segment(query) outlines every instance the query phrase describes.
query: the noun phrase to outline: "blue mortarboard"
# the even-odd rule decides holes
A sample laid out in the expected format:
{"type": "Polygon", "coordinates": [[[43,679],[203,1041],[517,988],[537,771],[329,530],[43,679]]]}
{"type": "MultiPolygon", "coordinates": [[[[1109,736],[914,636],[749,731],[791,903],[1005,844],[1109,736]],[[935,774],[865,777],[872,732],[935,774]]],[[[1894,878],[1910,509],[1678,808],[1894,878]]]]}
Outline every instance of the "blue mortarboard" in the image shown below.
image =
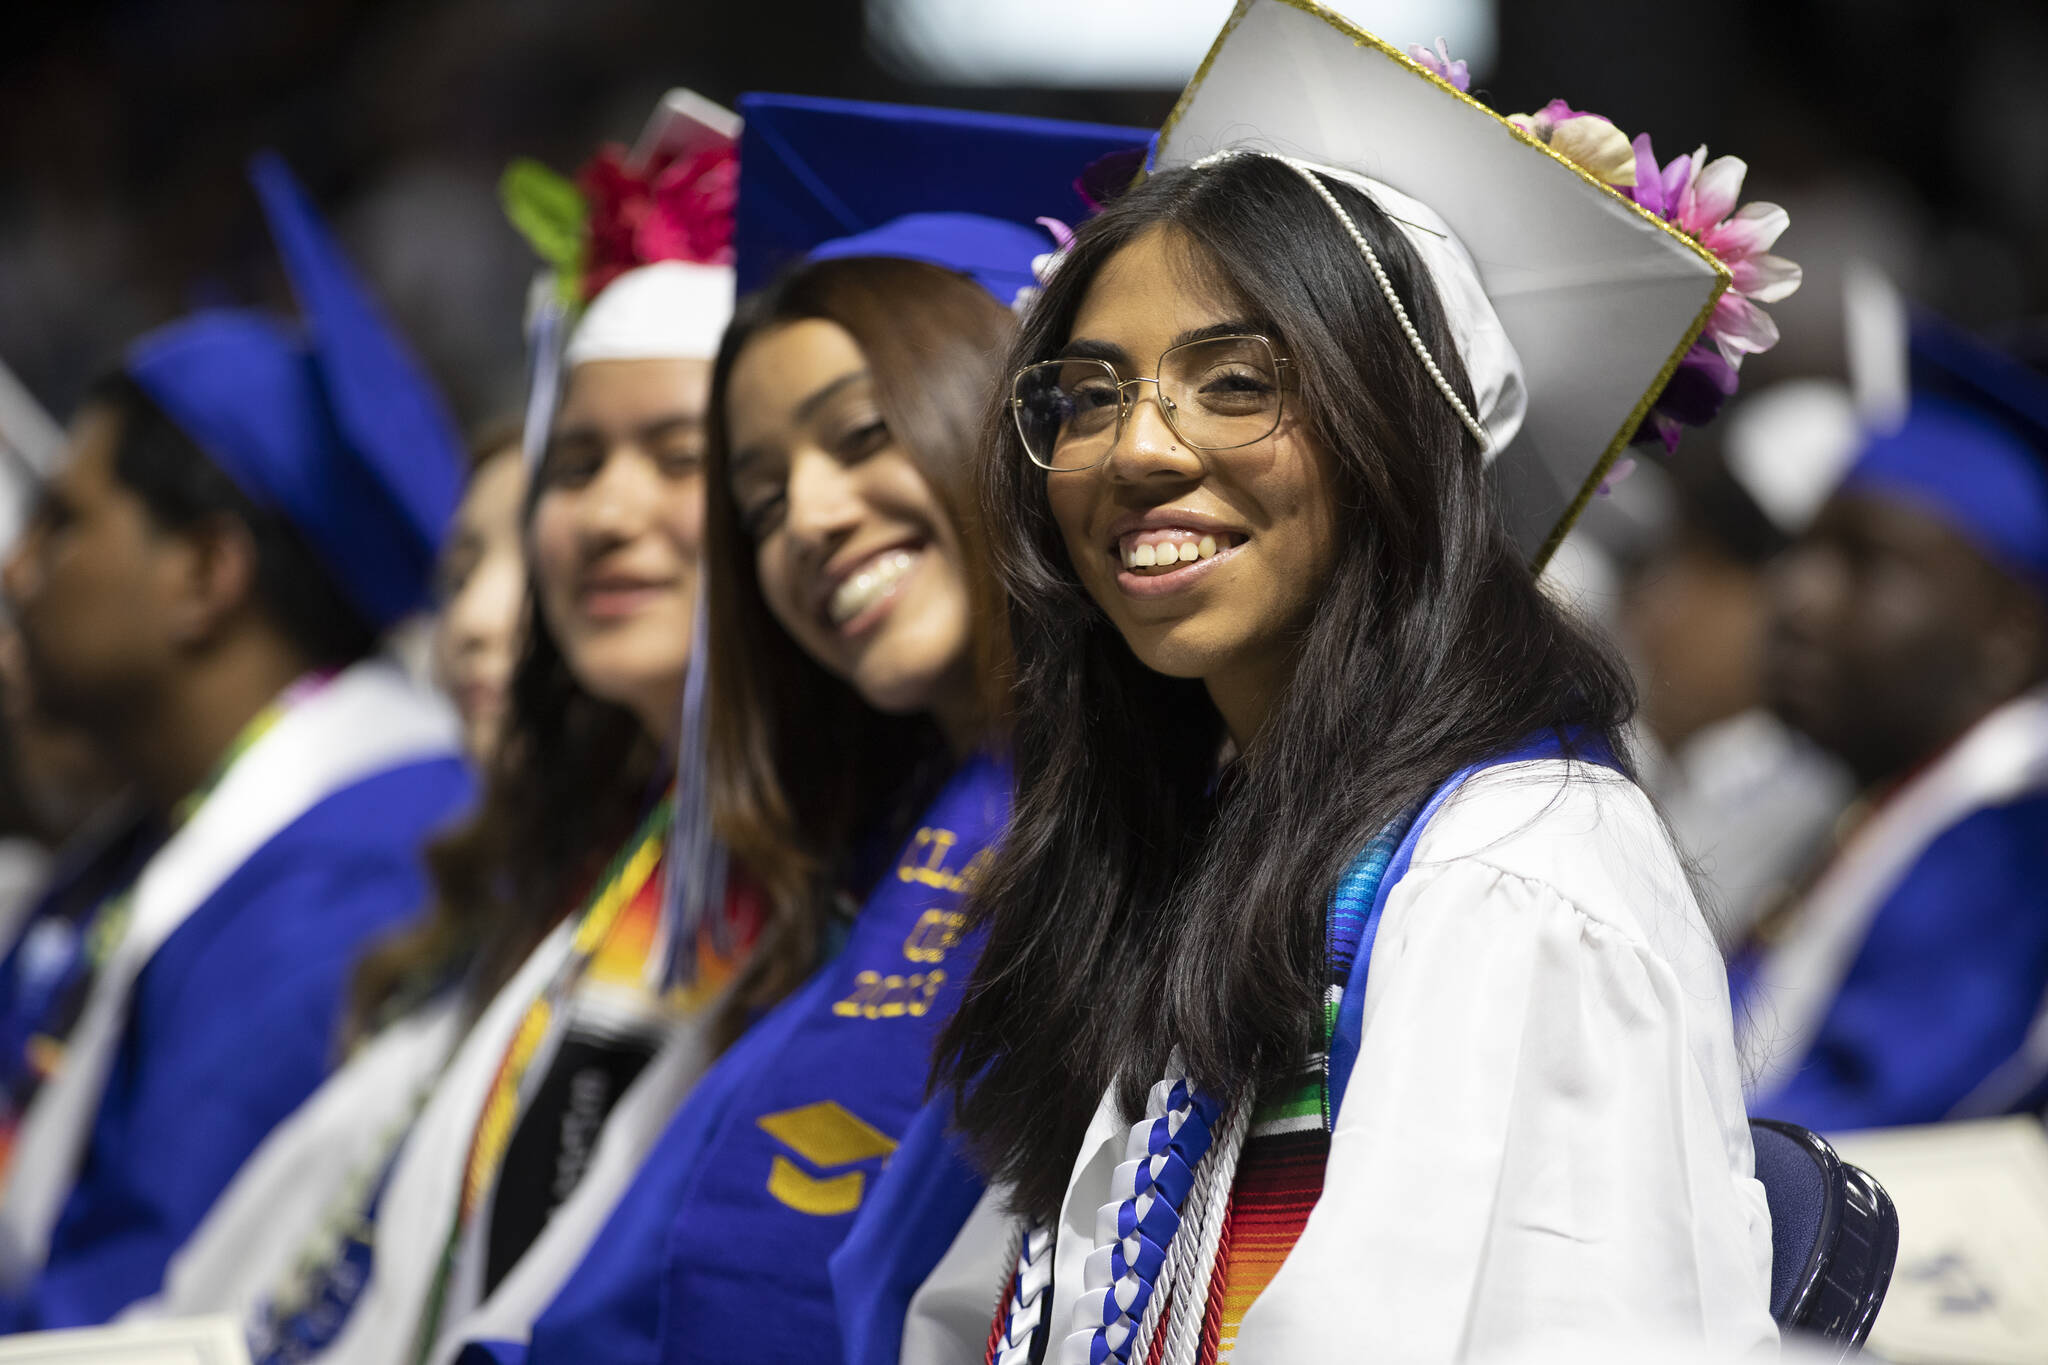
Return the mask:
{"type": "Polygon", "coordinates": [[[1916,317],[1909,337],[1913,389],[1905,418],[1896,430],[1871,438],[1844,481],[1843,489],[1901,497],[1942,518],[1996,560],[2048,590],[2048,379],[2018,360],[1933,317],[1916,317]]]}
{"type": "Polygon", "coordinates": [[[373,623],[385,627],[426,603],[439,542],[461,494],[461,440],[435,391],[378,312],[306,195],[280,159],[267,153],[253,162],[250,173],[305,319],[301,328],[253,311],[207,311],[152,332],[132,345],[126,371],[251,499],[284,515],[298,529],[354,605],[373,623]]]}
{"type": "Polygon", "coordinates": [[[737,102],[743,123],[735,230],[739,290],[747,293],[796,260],[879,254],[923,261],[968,273],[1006,305],[1034,281],[1029,262],[1053,246],[1038,216],[1076,222],[1090,211],[1075,184],[1092,162],[1148,145],[1149,130],[994,114],[769,94],[748,94],[737,102]]]}

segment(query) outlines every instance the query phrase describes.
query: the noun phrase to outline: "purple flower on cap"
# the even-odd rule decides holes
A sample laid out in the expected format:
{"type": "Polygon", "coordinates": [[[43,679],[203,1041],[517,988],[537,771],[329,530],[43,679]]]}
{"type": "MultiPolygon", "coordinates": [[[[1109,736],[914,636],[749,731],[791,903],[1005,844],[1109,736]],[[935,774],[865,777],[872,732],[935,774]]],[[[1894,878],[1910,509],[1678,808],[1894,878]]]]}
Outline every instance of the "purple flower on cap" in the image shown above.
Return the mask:
{"type": "Polygon", "coordinates": [[[1470,78],[1468,65],[1463,59],[1453,60],[1448,51],[1447,41],[1439,36],[1434,51],[1420,44],[1411,45],[1408,50],[1409,57],[1422,67],[1452,85],[1461,92],[1469,92],[1470,78]]]}

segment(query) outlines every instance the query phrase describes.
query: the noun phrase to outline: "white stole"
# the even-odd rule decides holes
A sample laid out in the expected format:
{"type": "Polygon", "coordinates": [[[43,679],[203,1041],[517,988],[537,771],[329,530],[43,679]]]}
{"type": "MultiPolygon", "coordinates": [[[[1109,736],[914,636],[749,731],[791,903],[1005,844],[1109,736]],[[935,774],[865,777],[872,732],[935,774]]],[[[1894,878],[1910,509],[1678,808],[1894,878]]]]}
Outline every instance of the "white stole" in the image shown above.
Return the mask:
{"type": "Polygon", "coordinates": [[[379,771],[456,753],[457,725],[444,700],[411,684],[389,660],[362,660],[290,709],[231,765],[199,808],[149,861],[134,886],[131,919],[124,936],[93,983],[57,1074],[36,1094],[24,1116],[0,1207],[0,1285],[17,1289],[36,1277],[45,1263],[52,1231],[70,1193],[125,1029],[134,984],[159,947],[259,849],[323,800],[379,771]]]}
{"type": "Polygon", "coordinates": [[[451,1365],[467,1341],[528,1341],[533,1322],[552,1301],[579,1264],[634,1179],[648,1155],[712,1059],[707,1028],[717,1012],[715,1003],[673,1027],[659,1052],[623,1094],[606,1121],[589,1165],[568,1200],[553,1213],[545,1228],[493,1292],[471,1312],[443,1325],[428,1365],[451,1365]]]}
{"type": "MultiPolygon", "coordinates": [[[[404,1365],[412,1359],[461,1196],[475,1125],[509,1046],[530,1004],[545,990],[570,953],[576,922],[572,915],[550,935],[492,1001],[459,1048],[406,1141],[382,1202],[375,1232],[371,1277],[340,1335],[320,1358],[325,1365],[404,1365]]],[[[537,1239],[490,1295],[472,1307],[463,1302],[460,1266],[451,1272],[447,1302],[429,1360],[448,1361],[471,1339],[526,1339],[532,1322],[574,1270],[677,1107],[710,1062],[706,1030],[717,1009],[713,1003],[674,1026],[659,1050],[607,1116],[590,1167],[537,1239]]]]}
{"type": "Polygon", "coordinates": [[[374,1180],[394,1155],[422,1100],[461,1037],[462,1000],[452,996],[416,1010],[380,1031],[264,1141],[169,1264],[161,1293],[122,1314],[131,1320],[227,1313],[247,1324],[334,1219],[361,1211],[340,1205],[366,1179],[374,1180]]]}
{"type": "Polygon", "coordinates": [[[1992,711],[1862,823],[1812,889],[1784,937],[1760,963],[1746,1020],[1739,1019],[1752,1095],[1768,1094],[1787,1081],[1806,1057],[1879,908],[1934,840],[1968,816],[2048,787],[2048,689],[2036,689],[1992,711]]]}

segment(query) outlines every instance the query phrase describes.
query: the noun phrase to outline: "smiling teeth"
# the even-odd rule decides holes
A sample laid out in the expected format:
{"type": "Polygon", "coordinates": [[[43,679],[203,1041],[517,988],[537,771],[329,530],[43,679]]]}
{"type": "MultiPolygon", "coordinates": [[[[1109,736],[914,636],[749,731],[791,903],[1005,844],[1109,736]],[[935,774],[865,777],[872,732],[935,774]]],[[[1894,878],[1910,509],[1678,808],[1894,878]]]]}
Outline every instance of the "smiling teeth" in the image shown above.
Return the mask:
{"type": "Polygon", "coordinates": [[[842,626],[884,598],[916,563],[918,554],[909,550],[899,550],[881,555],[840,583],[833,591],[828,602],[827,615],[833,626],[842,626]]]}
{"type": "Polygon", "coordinates": [[[1229,548],[1232,541],[1227,535],[1220,544],[1216,535],[1205,534],[1196,539],[1183,539],[1135,543],[1127,539],[1122,549],[1123,566],[1128,570],[1173,568],[1183,564],[1213,557],[1220,549],[1229,548]]]}

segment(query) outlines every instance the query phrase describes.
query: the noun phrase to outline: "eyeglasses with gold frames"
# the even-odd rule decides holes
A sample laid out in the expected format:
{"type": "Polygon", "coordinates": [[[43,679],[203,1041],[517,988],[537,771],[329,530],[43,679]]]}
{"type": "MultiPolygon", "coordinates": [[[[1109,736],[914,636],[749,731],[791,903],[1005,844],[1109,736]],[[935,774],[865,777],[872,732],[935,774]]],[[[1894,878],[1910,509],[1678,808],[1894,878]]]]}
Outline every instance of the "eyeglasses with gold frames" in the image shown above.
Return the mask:
{"type": "Polygon", "coordinates": [[[1047,471],[1068,472],[1092,468],[1108,458],[1135,403],[1135,386],[1154,384],[1162,414],[1174,434],[1190,447],[1210,452],[1252,445],[1276,431],[1282,413],[1285,372],[1292,362],[1277,355],[1269,338],[1248,334],[1199,339],[1171,347],[1160,356],[1154,376],[1120,379],[1108,360],[1080,357],[1050,360],[1026,366],[1012,378],[1011,410],[1029,459],[1047,471]]]}

